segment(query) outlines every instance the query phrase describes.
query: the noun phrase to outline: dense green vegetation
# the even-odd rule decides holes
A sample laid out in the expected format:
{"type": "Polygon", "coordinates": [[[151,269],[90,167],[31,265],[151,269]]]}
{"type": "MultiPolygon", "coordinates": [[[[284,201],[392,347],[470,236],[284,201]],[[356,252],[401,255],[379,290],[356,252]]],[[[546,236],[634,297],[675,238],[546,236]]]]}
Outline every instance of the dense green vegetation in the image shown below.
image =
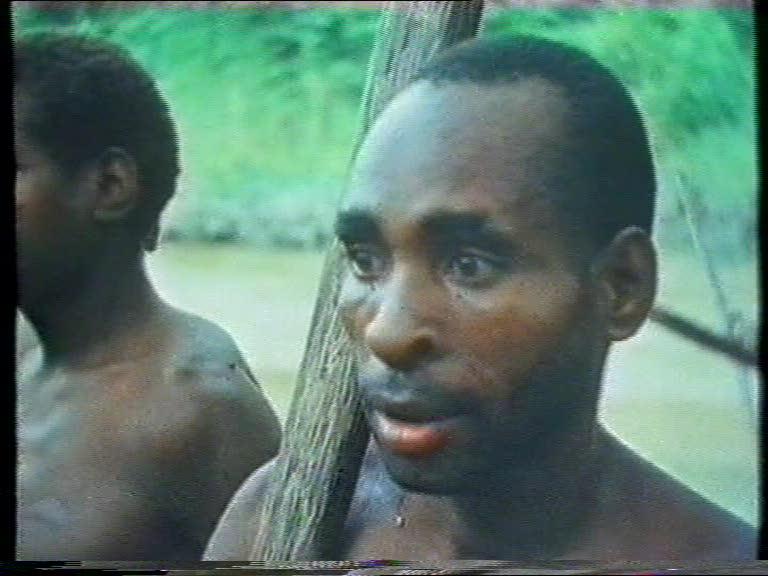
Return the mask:
{"type": "MultiPolygon", "coordinates": [[[[87,8],[13,11],[16,33],[39,29],[68,29],[108,38],[125,46],[151,71],[170,100],[182,137],[184,172],[178,198],[169,213],[167,229],[177,237],[220,240],[244,238],[258,243],[296,246],[322,244],[336,199],[340,193],[358,122],[358,107],[379,15],[373,10],[280,10],[276,9],[178,10],[142,8],[130,10],[87,8]]],[[[754,222],[757,180],[753,17],[744,10],[580,10],[514,10],[491,13],[486,22],[485,34],[531,33],[562,40],[584,48],[615,70],[629,84],[646,114],[654,136],[664,193],[660,201],[662,232],[668,242],[674,242],[680,214],[672,189],[678,172],[705,197],[707,228],[721,228],[713,239],[720,249],[750,254],[754,247],[754,222]]]]}

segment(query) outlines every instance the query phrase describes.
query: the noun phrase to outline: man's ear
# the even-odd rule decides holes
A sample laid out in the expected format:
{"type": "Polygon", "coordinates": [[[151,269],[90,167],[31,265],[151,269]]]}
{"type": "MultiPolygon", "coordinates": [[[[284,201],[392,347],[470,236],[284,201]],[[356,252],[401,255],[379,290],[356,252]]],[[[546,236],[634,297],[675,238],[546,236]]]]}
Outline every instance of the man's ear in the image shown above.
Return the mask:
{"type": "Polygon", "coordinates": [[[135,161],[131,155],[121,148],[111,147],[103,152],[93,164],[93,176],[94,194],[92,208],[93,217],[98,221],[105,222],[111,222],[125,219],[135,207],[138,201],[138,173],[135,161]]]}
{"type": "Polygon", "coordinates": [[[641,327],[651,309],[656,295],[657,275],[657,262],[655,249],[647,233],[638,227],[633,226],[622,230],[600,254],[593,265],[593,277],[597,279],[604,307],[608,337],[614,341],[620,341],[630,337],[641,327]]]}

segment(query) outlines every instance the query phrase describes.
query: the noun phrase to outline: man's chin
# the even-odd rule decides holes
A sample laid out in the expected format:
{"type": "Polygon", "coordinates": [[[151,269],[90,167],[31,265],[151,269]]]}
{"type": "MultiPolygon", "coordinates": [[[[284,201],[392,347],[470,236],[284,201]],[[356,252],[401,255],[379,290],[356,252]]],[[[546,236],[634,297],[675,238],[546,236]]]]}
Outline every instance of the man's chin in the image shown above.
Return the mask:
{"type": "Polygon", "coordinates": [[[473,444],[472,448],[463,445],[461,450],[450,446],[440,453],[426,457],[413,457],[396,454],[379,445],[380,456],[391,479],[403,488],[413,492],[438,495],[458,495],[463,493],[476,494],[479,487],[487,485],[502,478],[514,478],[521,470],[530,471],[538,468],[542,455],[547,454],[543,446],[524,435],[523,441],[515,443],[508,442],[506,446],[494,445],[490,442],[473,444]]]}
{"type": "Polygon", "coordinates": [[[451,495],[476,490],[478,478],[485,475],[477,473],[477,467],[462,466],[459,462],[453,461],[448,458],[412,459],[393,455],[389,453],[383,453],[383,459],[387,472],[393,481],[406,490],[418,493],[438,495],[451,495]]]}

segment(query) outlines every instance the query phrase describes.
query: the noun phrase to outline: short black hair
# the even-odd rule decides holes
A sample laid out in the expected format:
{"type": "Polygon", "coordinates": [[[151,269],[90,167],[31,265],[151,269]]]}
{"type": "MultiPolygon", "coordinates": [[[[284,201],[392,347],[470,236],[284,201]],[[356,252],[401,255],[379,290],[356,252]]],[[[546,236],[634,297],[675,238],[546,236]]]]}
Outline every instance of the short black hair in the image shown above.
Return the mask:
{"type": "Polygon", "coordinates": [[[22,128],[28,136],[66,170],[76,170],[89,161],[95,160],[109,147],[120,147],[132,156],[137,165],[139,182],[144,192],[134,218],[144,232],[157,222],[158,217],[175,190],[179,169],[179,157],[177,135],[168,106],[150,75],[122,48],[104,40],[75,35],[50,32],[39,32],[23,36],[14,41],[14,74],[15,90],[26,97],[30,106],[22,128]]]}
{"type": "Polygon", "coordinates": [[[431,61],[418,73],[413,82],[424,80],[435,84],[467,82],[483,85],[534,78],[541,78],[563,89],[568,100],[571,142],[565,159],[569,174],[582,184],[578,194],[573,188],[573,178],[562,181],[555,199],[568,223],[587,233],[587,237],[597,248],[611,241],[618,232],[633,224],[652,234],[656,188],[656,178],[652,152],[642,117],[626,88],[607,68],[582,51],[558,42],[527,36],[508,37],[471,39],[447,50],[431,61]]]}

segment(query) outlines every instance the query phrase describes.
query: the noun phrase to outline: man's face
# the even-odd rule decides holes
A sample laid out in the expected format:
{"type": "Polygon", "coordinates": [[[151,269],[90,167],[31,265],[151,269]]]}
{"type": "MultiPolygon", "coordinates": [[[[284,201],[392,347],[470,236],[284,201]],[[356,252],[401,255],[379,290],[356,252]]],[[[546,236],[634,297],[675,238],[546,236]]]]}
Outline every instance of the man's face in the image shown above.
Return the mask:
{"type": "Polygon", "coordinates": [[[345,324],[360,353],[360,383],[368,419],[391,476],[410,489],[441,493],[475,489],[493,472],[529,465],[576,427],[594,418],[605,338],[594,318],[593,300],[577,244],[564,230],[545,184],[559,156],[567,102],[551,84],[528,80],[486,88],[464,83],[437,87],[422,81],[401,94],[372,129],[356,163],[349,194],[340,213],[336,229],[347,251],[349,264],[341,296],[341,308],[345,324]]]}
{"type": "Polygon", "coordinates": [[[66,171],[48,155],[38,143],[34,142],[24,128],[26,115],[31,113],[25,96],[20,94],[15,97],[15,153],[17,166],[15,188],[17,247],[17,267],[19,283],[19,303],[24,307],[42,296],[62,289],[69,281],[71,275],[85,263],[85,250],[89,238],[87,221],[81,205],[83,200],[82,196],[76,193],[79,186],[77,178],[66,171]]]}

